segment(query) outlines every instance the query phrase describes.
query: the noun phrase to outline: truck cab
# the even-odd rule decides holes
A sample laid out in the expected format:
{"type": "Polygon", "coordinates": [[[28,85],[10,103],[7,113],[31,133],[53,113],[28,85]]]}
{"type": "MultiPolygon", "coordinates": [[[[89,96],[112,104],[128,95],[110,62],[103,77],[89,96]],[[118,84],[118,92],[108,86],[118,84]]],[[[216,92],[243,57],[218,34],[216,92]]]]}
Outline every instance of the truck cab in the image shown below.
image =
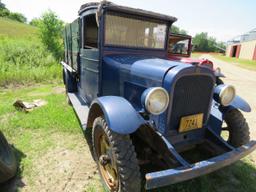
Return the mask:
{"type": "Polygon", "coordinates": [[[240,97],[236,95],[234,86],[222,84],[217,86],[213,70],[199,65],[187,64],[169,59],[169,32],[172,25],[177,19],[174,17],[143,10],[117,5],[110,2],[103,1],[99,3],[88,3],[81,6],[78,19],[65,27],[64,35],[65,49],[65,57],[63,63],[63,78],[68,98],[75,111],[83,129],[87,134],[89,143],[103,182],[109,191],[119,192],[124,191],[140,192],[142,188],[151,189],[179,182],[214,171],[235,161],[248,154],[255,149],[256,145],[254,141],[249,142],[248,124],[238,128],[232,121],[243,121],[243,116],[239,110],[250,112],[250,105],[240,97]],[[209,156],[191,160],[185,153],[191,150],[195,150],[201,155],[209,152],[209,156]],[[233,136],[235,128],[241,131],[235,131],[236,138],[229,136],[226,140],[221,137],[223,121],[229,126],[225,129],[233,136]],[[206,153],[197,149],[203,147],[206,153]],[[145,171],[143,167],[150,167],[145,171]]]}

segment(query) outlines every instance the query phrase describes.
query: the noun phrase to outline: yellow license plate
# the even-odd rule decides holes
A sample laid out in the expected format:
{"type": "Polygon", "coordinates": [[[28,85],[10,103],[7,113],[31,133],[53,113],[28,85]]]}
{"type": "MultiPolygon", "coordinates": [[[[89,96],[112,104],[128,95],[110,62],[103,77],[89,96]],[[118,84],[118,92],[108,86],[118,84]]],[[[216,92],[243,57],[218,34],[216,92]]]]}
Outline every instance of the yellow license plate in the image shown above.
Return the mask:
{"type": "Polygon", "coordinates": [[[198,114],[182,117],[180,121],[179,132],[184,132],[196,129],[202,128],[203,124],[203,113],[199,113],[201,114],[198,114]]]}

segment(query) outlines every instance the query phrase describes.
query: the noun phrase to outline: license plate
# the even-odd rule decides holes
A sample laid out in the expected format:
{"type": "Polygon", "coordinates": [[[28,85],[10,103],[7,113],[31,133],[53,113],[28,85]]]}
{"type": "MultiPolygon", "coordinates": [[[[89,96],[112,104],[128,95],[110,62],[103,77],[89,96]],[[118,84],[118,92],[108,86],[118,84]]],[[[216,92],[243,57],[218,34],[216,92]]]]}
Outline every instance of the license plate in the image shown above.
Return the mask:
{"type": "Polygon", "coordinates": [[[196,129],[202,128],[203,124],[203,113],[199,113],[201,114],[198,114],[182,117],[180,121],[179,132],[184,132],[196,129]]]}

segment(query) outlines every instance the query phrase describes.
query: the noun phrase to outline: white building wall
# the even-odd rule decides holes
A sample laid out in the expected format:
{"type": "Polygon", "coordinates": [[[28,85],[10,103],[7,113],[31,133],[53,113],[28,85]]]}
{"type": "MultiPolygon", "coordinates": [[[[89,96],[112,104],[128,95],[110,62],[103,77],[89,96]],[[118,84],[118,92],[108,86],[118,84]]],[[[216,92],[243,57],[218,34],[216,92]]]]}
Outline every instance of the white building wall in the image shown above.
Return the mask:
{"type": "Polygon", "coordinates": [[[243,59],[247,59],[252,60],[254,52],[256,45],[256,40],[252,40],[254,41],[242,42],[241,44],[241,48],[239,58],[243,59]]]}
{"type": "Polygon", "coordinates": [[[228,45],[226,48],[226,54],[225,52],[226,56],[230,57],[228,56],[230,56],[230,52],[232,47],[232,45],[228,45]]]}

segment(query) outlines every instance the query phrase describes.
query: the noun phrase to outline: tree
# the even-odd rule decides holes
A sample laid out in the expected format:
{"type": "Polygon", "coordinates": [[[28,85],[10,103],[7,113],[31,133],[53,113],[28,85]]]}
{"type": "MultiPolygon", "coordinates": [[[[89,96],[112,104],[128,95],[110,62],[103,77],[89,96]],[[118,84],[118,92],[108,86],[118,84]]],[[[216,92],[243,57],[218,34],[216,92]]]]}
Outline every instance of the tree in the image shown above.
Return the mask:
{"type": "Polygon", "coordinates": [[[10,13],[10,11],[6,8],[5,4],[1,2],[1,0],[0,1],[0,17],[9,17],[10,13]]]}
{"type": "Polygon", "coordinates": [[[10,11],[7,9],[2,9],[1,7],[0,12],[0,17],[7,17],[7,19],[10,15],[10,11]]]}
{"type": "Polygon", "coordinates": [[[209,51],[208,44],[208,34],[203,32],[199,34],[196,34],[194,38],[193,37],[193,42],[194,50],[196,51],[203,52],[207,52],[209,51]]]}
{"type": "Polygon", "coordinates": [[[171,28],[171,33],[180,34],[185,34],[186,36],[187,32],[187,31],[184,30],[179,28],[180,27],[178,27],[174,25],[172,25],[171,28]]]}
{"type": "Polygon", "coordinates": [[[203,32],[202,33],[196,34],[194,38],[193,39],[194,51],[205,52],[223,52],[223,51],[225,48],[225,44],[222,42],[217,43],[216,38],[207,36],[209,35],[207,34],[209,33],[203,32]]]}
{"type": "Polygon", "coordinates": [[[63,53],[63,49],[62,32],[64,28],[64,22],[60,20],[56,14],[52,11],[50,10],[46,12],[41,16],[39,24],[39,29],[40,37],[47,50],[49,50],[58,61],[62,58],[63,53]]]}
{"type": "Polygon", "coordinates": [[[1,0],[0,1],[0,17],[4,17],[20,22],[25,23],[27,20],[25,16],[23,14],[19,13],[12,12],[6,8],[5,4],[1,2],[1,0]]]}
{"type": "Polygon", "coordinates": [[[6,8],[5,4],[1,2],[1,0],[0,1],[0,11],[2,9],[6,9],[6,8]]]}

